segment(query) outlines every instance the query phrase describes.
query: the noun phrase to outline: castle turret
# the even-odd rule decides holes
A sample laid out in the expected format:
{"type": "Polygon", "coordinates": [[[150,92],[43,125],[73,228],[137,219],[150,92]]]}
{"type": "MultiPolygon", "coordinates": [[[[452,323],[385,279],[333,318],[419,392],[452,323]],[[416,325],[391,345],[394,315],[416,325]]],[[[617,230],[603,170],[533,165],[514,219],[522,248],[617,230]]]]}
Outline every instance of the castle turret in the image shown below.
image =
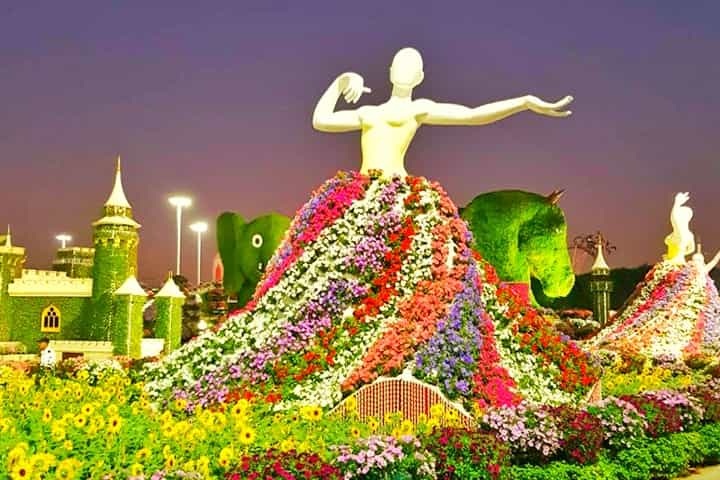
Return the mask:
{"type": "Polygon", "coordinates": [[[613,289],[613,285],[610,276],[610,269],[603,255],[603,241],[602,236],[598,235],[596,259],[591,269],[590,288],[593,304],[593,314],[595,321],[599,322],[603,328],[608,322],[610,307],[610,295],[613,289]]]}
{"type": "Polygon", "coordinates": [[[94,230],[93,241],[95,249],[93,263],[93,298],[94,318],[92,326],[89,331],[92,340],[112,340],[115,322],[124,322],[124,319],[116,318],[116,310],[114,303],[114,294],[129,277],[137,275],[137,251],[139,240],[138,230],[141,226],[133,219],[132,208],[123,190],[120,159],[118,156],[114,187],[103,208],[103,217],[93,223],[94,230]]]}
{"type": "Polygon", "coordinates": [[[117,355],[126,355],[132,358],[141,358],[141,346],[143,335],[143,309],[147,296],[135,277],[131,275],[115,293],[115,301],[117,321],[113,330],[113,352],[117,355]]]}
{"type": "Polygon", "coordinates": [[[180,346],[182,330],[182,307],[185,301],[185,296],[170,275],[167,281],[155,296],[156,312],[156,317],[155,336],[165,340],[164,350],[167,354],[180,346]]]}
{"type": "Polygon", "coordinates": [[[22,271],[26,256],[25,255],[25,248],[13,246],[11,237],[10,226],[5,236],[0,236],[0,342],[9,341],[11,328],[11,316],[12,316],[8,286],[14,279],[22,276],[22,271]]]}

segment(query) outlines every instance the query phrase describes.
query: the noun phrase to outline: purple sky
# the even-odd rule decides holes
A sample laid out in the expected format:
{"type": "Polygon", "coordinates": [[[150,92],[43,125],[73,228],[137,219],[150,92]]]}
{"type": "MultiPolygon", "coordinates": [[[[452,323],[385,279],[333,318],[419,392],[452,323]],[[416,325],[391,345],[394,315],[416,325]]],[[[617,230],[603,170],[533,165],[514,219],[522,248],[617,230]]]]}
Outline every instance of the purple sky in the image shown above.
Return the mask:
{"type": "MultiPolygon", "coordinates": [[[[692,226],[710,251],[720,248],[718,193],[720,181],[720,1],[679,1],[590,2],[380,1],[230,1],[104,2],[92,0],[66,2],[4,2],[0,11],[0,224],[11,223],[16,243],[28,248],[28,266],[46,269],[52,260],[56,233],[67,230],[82,246],[91,244],[91,225],[110,191],[115,154],[123,155],[126,192],[141,223],[140,275],[155,282],[174,266],[174,217],[165,197],[177,190],[193,194],[196,204],[185,218],[211,220],[222,210],[239,210],[247,219],[271,210],[291,215],[318,185],[338,170],[359,167],[358,135],[326,135],[313,132],[309,120],[315,100],[337,74],[351,69],[363,75],[374,93],[363,98],[363,103],[381,103],[388,96],[387,67],[395,50],[404,46],[416,46],[425,56],[426,80],[417,95],[474,105],[529,93],[553,99],[569,93],[576,97],[570,120],[556,120],[525,113],[492,126],[459,128],[423,127],[407,155],[408,171],[440,181],[460,206],[482,191],[515,187],[545,193],[560,187],[569,191],[562,201],[572,236],[601,229],[619,249],[608,261],[615,266],[655,261],[661,254],[674,192],[690,190],[696,215],[692,226]]],[[[184,255],[184,272],[194,272],[194,243],[188,230],[184,255]]],[[[214,239],[205,251],[208,276],[214,239]]]]}

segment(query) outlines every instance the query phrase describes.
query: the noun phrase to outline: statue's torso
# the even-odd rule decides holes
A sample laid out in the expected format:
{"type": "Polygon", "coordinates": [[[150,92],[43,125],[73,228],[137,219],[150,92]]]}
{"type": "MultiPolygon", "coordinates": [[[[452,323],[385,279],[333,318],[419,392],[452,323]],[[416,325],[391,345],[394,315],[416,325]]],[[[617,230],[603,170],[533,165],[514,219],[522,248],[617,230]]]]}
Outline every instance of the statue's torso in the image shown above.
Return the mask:
{"type": "Polygon", "coordinates": [[[362,162],[361,173],[367,174],[371,170],[382,170],[386,176],[398,175],[403,176],[407,175],[404,165],[404,156],[420,124],[420,119],[425,113],[419,112],[415,102],[409,102],[398,105],[389,102],[383,105],[363,107],[358,112],[360,117],[362,134],[361,138],[362,154],[362,162]]]}

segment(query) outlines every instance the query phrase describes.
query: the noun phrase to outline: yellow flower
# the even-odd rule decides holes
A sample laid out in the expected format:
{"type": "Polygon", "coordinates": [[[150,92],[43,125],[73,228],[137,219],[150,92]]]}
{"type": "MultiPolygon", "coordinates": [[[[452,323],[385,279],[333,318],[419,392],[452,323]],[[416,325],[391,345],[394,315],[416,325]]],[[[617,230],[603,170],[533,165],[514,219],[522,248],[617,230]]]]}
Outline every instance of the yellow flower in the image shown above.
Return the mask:
{"type": "Polygon", "coordinates": [[[172,454],[172,450],[170,446],[169,445],[165,445],[162,450],[163,456],[164,457],[166,458],[172,454]]]}
{"type": "Polygon", "coordinates": [[[401,424],[399,428],[400,434],[400,436],[404,436],[411,435],[414,433],[414,427],[413,423],[409,420],[404,420],[401,424]]]}
{"type": "Polygon", "coordinates": [[[131,476],[136,477],[142,475],[143,471],[143,465],[139,463],[133,463],[129,468],[129,473],[131,476]]]}
{"type": "Polygon", "coordinates": [[[78,428],[82,428],[86,426],[87,422],[87,418],[84,415],[80,414],[82,415],[77,415],[74,419],[74,423],[78,428]]]}
{"type": "Polygon", "coordinates": [[[8,454],[8,458],[7,460],[9,468],[13,466],[26,458],[29,448],[29,446],[24,442],[17,444],[8,454]]]}
{"type": "Polygon", "coordinates": [[[287,438],[281,442],[280,445],[280,450],[283,452],[287,452],[293,449],[295,445],[295,444],[292,438],[287,438]]]}
{"type": "Polygon", "coordinates": [[[231,465],[232,460],[234,456],[234,452],[232,447],[224,447],[220,452],[218,459],[218,465],[222,467],[223,469],[227,470],[231,465]]]}
{"type": "Polygon", "coordinates": [[[137,460],[141,461],[145,460],[150,457],[152,451],[148,448],[142,448],[136,452],[135,457],[137,460]]]}
{"type": "Polygon", "coordinates": [[[172,471],[175,467],[177,462],[176,458],[174,455],[170,455],[165,458],[165,469],[168,470],[172,471]]]}
{"type": "Polygon", "coordinates": [[[443,405],[438,403],[439,404],[435,404],[430,407],[430,416],[433,417],[438,418],[443,416],[444,412],[445,409],[443,405]]]}
{"type": "Polygon", "coordinates": [[[112,416],[113,415],[117,415],[119,411],[118,406],[115,404],[110,404],[106,409],[107,414],[112,416]]]}
{"type": "Polygon", "coordinates": [[[24,460],[19,460],[13,467],[11,471],[11,480],[27,479],[31,477],[32,473],[32,467],[29,463],[24,460]]]}
{"type": "Polygon", "coordinates": [[[87,370],[81,370],[77,373],[76,377],[77,379],[82,380],[86,380],[89,378],[89,374],[87,370]]]}
{"type": "Polygon", "coordinates": [[[62,480],[68,480],[74,478],[77,470],[80,467],[81,463],[74,459],[70,458],[64,460],[60,462],[56,470],[55,475],[56,478],[62,480]]]}
{"type": "Polygon", "coordinates": [[[45,408],[43,412],[42,420],[46,423],[50,422],[52,419],[52,413],[49,408],[45,408]]]}
{"type": "Polygon", "coordinates": [[[351,435],[356,438],[358,438],[359,437],[361,433],[359,428],[355,427],[354,426],[351,430],[351,435]]]}
{"type": "Polygon", "coordinates": [[[32,470],[43,473],[48,471],[50,467],[56,463],[56,459],[54,455],[47,454],[43,453],[33,455],[30,459],[30,462],[32,470]]]}
{"type": "Polygon", "coordinates": [[[10,428],[10,421],[6,419],[0,419],[0,433],[2,433],[7,432],[10,428]]]}
{"type": "Polygon", "coordinates": [[[368,425],[372,432],[376,432],[379,427],[379,423],[378,420],[373,417],[369,417],[367,421],[368,425]]]}
{"type": "Polygon", "coordinates": [[[196,466],[195,461],[191,460],[189,460],[183,465],[182,469],[187,472],[192,472],[196,471],[196,466]]]}
{"type": "Polygon", "coordinates": [[[51,436],[53,440],[58,442],[64,439],[66,435],[65,429],[63,428],[61,423],[56,421],[53,424],[51,428],[51,436]]]}
{"type": "Polygon", "coordinates": [[[209,467],[210,461],[209,457],[205,456],[201,456],[197,461],[197,466],[198,470],[207,470],[209,467]]]}
{"type": "Polygon", "coordinates": [[[239,440],[243,445],[248,445],[254,442],[255,436],[255,432],[250,426],[245,426],[240,432],[239,436],[239,440]]]}
{"type": "Polygon", "coordinates": [[[174,401],[174,405],[176,410],[183,411],[185,410],[187,406],[187,402],[185,399],[179,398],[174,401]]]}
{"type": "Polygon", "coordinates": [[[161,425],[161,431],[164,437],[172,437],[174,433],[174,425],[170,422],[166,422],[161,425]]]}
{"type": "Polygon", "coordinates": [[[63,444],[63,448],[68,451],[72,451],[73,447],[73,442],[70,440],[66,440],[63,444]]]}
{"type": "Polygon", "coordinates": [[[118,433],[120,430],[122,423],[122,419],[118,416],[116,415],[109,418],[107,426],[107,431],[112,434],[118,433]]]}
{"type": "Polygon", "coordinates": [[[323,414],[322,409],[317,406],[308,406],[303,408],[303,415],[305,419],[312,421],[317,421],[321,419],[323,414]]]}

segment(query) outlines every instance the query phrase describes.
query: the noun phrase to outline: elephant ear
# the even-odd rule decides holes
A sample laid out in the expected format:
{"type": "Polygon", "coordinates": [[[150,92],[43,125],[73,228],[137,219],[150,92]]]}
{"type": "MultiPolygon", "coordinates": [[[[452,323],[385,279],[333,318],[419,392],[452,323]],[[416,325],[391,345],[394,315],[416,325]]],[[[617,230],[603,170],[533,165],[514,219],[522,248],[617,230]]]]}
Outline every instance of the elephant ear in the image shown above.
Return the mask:
{"type": "Polygon", "coordinates": [[[224,267],[223,282],[224,289],[229,292],[236,293],[240,291],[245,280],[238,266],[239,262],[240,244],[239,240],[245,227],[245,220],[238,214],[230,212],[224,212],[217,218],[216,225],[216,230],[218,250],[224,267]]]}

